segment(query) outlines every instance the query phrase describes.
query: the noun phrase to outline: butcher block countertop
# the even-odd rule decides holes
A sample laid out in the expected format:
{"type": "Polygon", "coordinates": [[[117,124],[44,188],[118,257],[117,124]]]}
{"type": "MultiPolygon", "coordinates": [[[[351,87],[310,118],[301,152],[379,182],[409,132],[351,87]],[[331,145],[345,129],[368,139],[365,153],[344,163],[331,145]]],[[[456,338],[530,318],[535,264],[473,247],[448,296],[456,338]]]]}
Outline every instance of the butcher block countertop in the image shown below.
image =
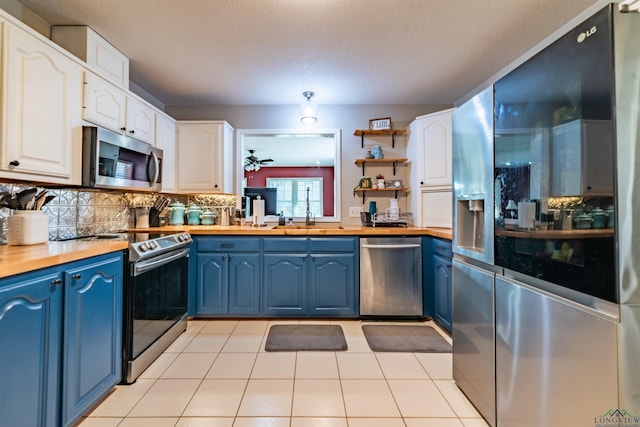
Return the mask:
{"type": "Polygon", "coordinates": [[[23,246],[0,246],[0,278],[66,263],[104,254],[125,249],[129,246],[126,241],[82,241],[77,240],[73,241],[50,242],[41,244],[23,246]]]}
{"type": "Polygon", "coordinates": [[[186,231],[195,236],[202,235],[228,235],[291,236],[324,236],[328,235],[353,236],[430,236],[452,240],[452,230],[448,228],[389,227],[377,227],[342,225],[335,223],[319,223],[309,227],[298,224],[290,226],[278,226],[270,224],[262,227],[242,226],[222,226],[218,225],[206,226],[201,225],[195,226],[174,226],[156,227],[142,230],[138,228],[134,231],[155,232],[173,232],[186,231]]]}
{"type": "MultiPolygon", "coordinates": [[[[213,235],[280,236],[327,236],[331,235],[346,236],[430,236],[452,240],[452,230],[445,228],[387,227],[344,226],[333,223],[326,224],[317,224],[306,229],[304,225],[282,226],[269,225],[262,227],[240,226],[169,226],[130,230],[137,232],[168,233],[186,231],[194,236],[213,235]]],[[[79,260],[112,252],[126,249],[129,244],[125,241],[111,241],[107,240],[91,241],[71,240],[73,241],[50,242],[41,244],[24,246],[0,246],[0,278],[14,275],[79,260]]]]}

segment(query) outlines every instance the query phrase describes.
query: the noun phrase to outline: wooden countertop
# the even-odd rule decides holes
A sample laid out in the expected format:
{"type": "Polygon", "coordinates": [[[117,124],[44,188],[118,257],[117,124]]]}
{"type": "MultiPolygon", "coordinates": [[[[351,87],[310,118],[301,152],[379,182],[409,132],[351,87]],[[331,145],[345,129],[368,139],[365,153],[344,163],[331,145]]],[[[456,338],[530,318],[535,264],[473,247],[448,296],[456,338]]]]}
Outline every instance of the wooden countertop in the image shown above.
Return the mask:
{"type": "Polygon", "coordinates": [[[36,245],[18,246],[0,246],[0,278],[35,270],[45,268],[125,249],[129,246],[127,241],[77,241],[50,242],[36,245]]]}
{"type": "MultiPolygon", "coordinates": [[[[162,233],[186,231],[194,236],[209,235],[286,236],[325,236],[329,235],[352,236],[430,236],[452,240],[452,230],[445,228],[389,227],[345,226],[328,223],[317,225],[313,228],[296,228],[302,226],[286,226],[282,228],[276,228],[271,224],[264,227],[238,226],[174,226],[156,227],[145,229],[135,229],[129,231],[162,233]]],[[[107,253],[126,249],[129,242],[104,240],[98,241],[76,241],[50,242],[36,245],[20,246],[0,246],[0,278],[83,259],[107,253]]]]}
{"type": "Polygon", "coordinates": [[[353,236],[430,236],[452,240],[452,229],[448,228],[389,227],[371,227],[359,225],[352,226],[333,223],[324,223],[306,228],[302,225],[286,226],[277,226],[270,224],[263,227],[239,226],[234,225],[228,226],[213,225],[209,226],[200,225],[196,226],[169,226],[130,230],[138,232],[175,232],[186,231],[195,236],[202,235],[240,235],[277,236],[281,235],[308,236],[321,236],[330,235],[353,236]]]}

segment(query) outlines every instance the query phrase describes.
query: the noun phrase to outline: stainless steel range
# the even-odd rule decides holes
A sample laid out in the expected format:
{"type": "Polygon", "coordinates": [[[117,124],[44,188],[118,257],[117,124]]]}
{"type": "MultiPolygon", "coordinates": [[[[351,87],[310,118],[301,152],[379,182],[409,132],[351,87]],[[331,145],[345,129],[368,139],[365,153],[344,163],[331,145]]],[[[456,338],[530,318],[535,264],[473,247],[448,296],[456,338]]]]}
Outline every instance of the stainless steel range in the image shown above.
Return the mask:
{"type": "Polygon", "coordinates": [[[125,275],[123,326],[123,376],[122,383],[132,384],[144,370],[186,329],[188,269],[189,246],[193,242],[188,232],[168,235],[144,233],[120,234],[118,238],[129,240],[129,244],[125,275]]]}

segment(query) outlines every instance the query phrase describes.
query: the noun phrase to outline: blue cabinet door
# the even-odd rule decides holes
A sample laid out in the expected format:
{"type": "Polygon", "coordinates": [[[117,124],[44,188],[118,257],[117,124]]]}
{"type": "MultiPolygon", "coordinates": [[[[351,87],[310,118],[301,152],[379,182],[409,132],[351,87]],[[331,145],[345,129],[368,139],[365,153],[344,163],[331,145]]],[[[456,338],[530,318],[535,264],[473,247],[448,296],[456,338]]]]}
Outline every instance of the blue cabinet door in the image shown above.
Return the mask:
{"type": "Polygon", "coordinates": [[[197,290],[196,303],[196,315],[207,315],[226,314],[228,310],[228,256],[226,253],[198,253],[196,257],[197,271],[196,292],[197,290]]]}
{"type": "Polygon", "coordinates": [[[267,253],[263,256],[263,280],[262,313],[267,315],[288,316],[303,316],[307,314],[307,294],[306,290],[307,278],[306,254],[291,254],[267,253]]]}
{"type": "Polygon", "coordinates": [[[309,306],[310,316],[330,316],[355,317],[358,313],[356,305],[356,284],[357,280],[356,265],[356,257],[354,253],[344,253],[340,254],[310,254],[309,306]]]}
{"type": "Polygon", "coordinates": [[[444,328],[451,332],[452,322],[452,278],[451,273],[452,265],[451,260],[434,254],[433,260],[435,281],[434,282],[434,317],[444,328]]]}
{"type": "Polygon", "coordinates": [[[71,425],[113,387],[121,381],[122,373],[122,334],[123,262],[122,253],[105,255],[80,262],[69,264],[64,273],[64,301],[65,301],[63,350],[62,425],[67,426],[71,425]]]}
{"type": "Polygon", "coordinates": [[[260,254],[244,254],[230,253],[228,256],[228,269],[229,273],[228,282],[228,312],[231,314],[238,314],[247,315],[260,313],[260,301],[259,297],[261,280],[260,279],[261,270],[260,267],[260,254]]]}
{"type": "Polygon", "coordinates": [[[0,280],[0,424],[10,426],[53,426],[58,424],[59,414],[59,376],[60,368],[62,308],[62,282],[60,274],[53,268],[36,273],[32,273],[8,279],[0,280]]]}

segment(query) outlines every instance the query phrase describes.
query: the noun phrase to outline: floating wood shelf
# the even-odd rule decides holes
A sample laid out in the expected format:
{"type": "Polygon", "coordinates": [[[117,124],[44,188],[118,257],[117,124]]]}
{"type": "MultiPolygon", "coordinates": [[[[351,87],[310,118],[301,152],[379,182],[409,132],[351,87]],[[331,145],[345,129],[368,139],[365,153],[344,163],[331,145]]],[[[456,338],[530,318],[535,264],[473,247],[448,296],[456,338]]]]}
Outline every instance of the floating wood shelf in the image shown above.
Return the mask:
{"type": "Polygon", "coordinates": [[[354,136],[361,136],[361,148],[364,148],[364,142],[365,136],[385,136],[390,135],[392,138],[392,148],[394,148],[396,135],[403,135],[406,133],[406,129],[402,129],[392,130],[394,129],[386,130],[367,130],[359,129],[354,131],[354,136]]]}
{"type": "Polygon", "coordinates": [[[363,204],[365,204],[365,196],[366,192],[378,193],[395,192],[395,193],[394,197],[397,198],[398,192],[405,192],[409,191],[409,188],[403,187],[401,188],[391,187],[389,188],[380,189],[364,188],[358,188],[354,189],[355,194],[356,193],[361,193],[362,195],[363,204]]]}
{"type": "Polygon", "coordinates": [[[382,159],[356,159],[354,163],[359,166],[362,166],[362,171],[363,177],[365,174],[365,164],[393,164],[393,174],[395,177],[398,164],[404,163],[409,159],[405,158],[384,158],[382,159]]]}

